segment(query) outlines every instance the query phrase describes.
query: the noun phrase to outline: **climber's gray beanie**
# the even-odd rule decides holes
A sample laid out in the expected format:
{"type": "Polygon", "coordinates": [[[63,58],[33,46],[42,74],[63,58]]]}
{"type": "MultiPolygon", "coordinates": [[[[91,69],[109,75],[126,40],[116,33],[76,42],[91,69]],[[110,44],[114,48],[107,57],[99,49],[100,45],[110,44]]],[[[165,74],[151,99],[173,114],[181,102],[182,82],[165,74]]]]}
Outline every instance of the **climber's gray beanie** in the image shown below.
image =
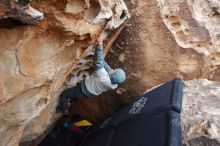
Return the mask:
{"type": "Polygon", "coordinates": [[[126,78],[126,74],[125,74],[124,70],[123,70],[119,68],[120,69],[116,69],[115,72],[109,75],[110,77],[110,81],[111,79],[112,84],[120,84],[124,82],[126,78]]]}

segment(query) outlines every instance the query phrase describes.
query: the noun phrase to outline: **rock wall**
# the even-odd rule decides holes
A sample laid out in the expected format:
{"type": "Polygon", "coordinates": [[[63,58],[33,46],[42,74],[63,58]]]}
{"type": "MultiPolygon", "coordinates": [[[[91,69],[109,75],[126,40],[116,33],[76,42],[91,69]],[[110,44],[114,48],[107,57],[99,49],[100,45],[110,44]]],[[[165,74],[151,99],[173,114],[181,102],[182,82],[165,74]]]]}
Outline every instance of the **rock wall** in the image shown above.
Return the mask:
{"type": "Polygon", "coordinates": [[[105,44],[111,39],[111,30],[120,26],[129,16],[127,8],[122,0],[106,1],[73,0],[65,1],[52,0],[50,1],[35,1],[31,4],[44,13],[45,17],[44,21],[36,25],[23,25],[18,22],[8,19],[1,20],[0,31],[0,42],[1,46],[0,53],[0,125],[0,146],[16,146],[20,141],[27,141],[35,138],[44,132],[44,130],[53,124],[59,116],[55,112],[55,108],[57,104],[59,94],[65,86],[63,84],[74,69],[75,74],[72,85],[84,77],[81,73],[83,71],[88,74],[88,64],[92,64],[92,55],[94,42],[101,33],[106,37],[105,44]],[[87,54],[90,54],[89,58],[87,54]]]}
{"type": "Polygon", "coordinates": [[[161,10],[156,0],[141,1],[137,0],[127,1],[127,4],[131,13],[131,17],[127,23],[125,28],[118,38],[113,47],[113,50],[108,54],[107,59],[111,66],[116,67],[120,66],[125,70],[128,75],[126,82],[122,87],[127,90],[123,95],[125,99],[129,97],[129,99],[138,95],[141,95],[145,90],[150,88],[156,85],[163,83],[176,77],[177,76],[185,80],[191,80],[201,78],[205,78],[211,80],[219,81],[220,71],[220,66],[214,64],[209,60],[207,56],[203,54],[192,48],[183,48],[177,43],[175,38],[169,29],[165,24],[161,16],[161,10]]]}
{"type": "Polygon", "coordinates": [[[31,24],[35,24],[37,23],[44,18],[44,14],[34,8],[30,6],[30,1],[24,0],[1,0],[0,3],[0,19],[1,19],[11,18],[19,20],[24,23],[31,24]]]}
{"type": "MultiPolygon", "coordinates": [[[[220,60],[219,51],[220,53],[220,37],[220,5],[219,1],[213,0],[172,0],[168,1],[162,0],[156,0],[160,9],[161,17],[164,23],[171,33],[178,45],[185,49],[193,49],[197,52],[203,55],[204,60],[207,64],[208,68],[212,70],[215,68],[217,69],[213,75],[217,77],[212,78],[210,72],[208,73],[208,77],[202,77],[213,79],[218,81],[220,60]]],[[[184,145],[188,146],[201,145],[220,145],[219,124],[220,104],[220,84],[216,82],[212,82],[207,80],[195,80],[185,82],[184,93],[182,118],[183,134],[183,139],[184,145]]],[[[189,59],[188,62],[192,62],[189,59]]]]}
{"type": "Polygon", "coordinates": [[[198,52],[205,55],[209,61],[213,64],[218,65],[220,64],[220,58],[219,54],[220,50],[220,21],[220,6],[219,1],[215,0],[170,0],[169,2],[165,0],[157,0],[161,10],[161,15],[164,22],[168,28],[172,33],[176,40],[179,45],[184,48],[193,48],[198,52]]]}
{"type": "MultiPolygon", "coordinates": [[[[36,138],[53,125],[59,115],[55,114],[55,109],[58,100],[58,96],[63,89],[74,84],[89,74],[92,62],[94,40],[101,34],[106,35],[105,45],[111,40],[113,31],[102,31],[106,28],[110,29],[118,27],[129,16],[125,4],[120,0],[101,0],[91,1],[71,0],[67,1],[52,0],[48,1],[34,1],[30,4],[45,14],[45,20],[34,26],[26,25],[22,25],[16,21],[6,20],[0,20],[0,43],[1,45],[0,54],[0,145],[9,146],[18,145],[19,141],[26,142],[36,138]]],[[[99,121],[113,114],[121,107],[142,93],[147,89],[172,79],[177,76],[186,80],[190,80],[200,78],[206,78],[212,80],[220,81],[220,70],[218,56],[218,43],[213,32],[217,33],[219,31],[211,31],[211,26],[205,25],[194,17],[191,7],[198,7],[196,1],[174,1],[151,0],[145,1],[137,0],[125,1],[132,15],[118,39],[110,51],[106,59],[113,68],[118,67],[122,67],[126,72],[128,77],[125,83],[116,91],[109,92],[97,97],[80,99],[77,103],[73,103],[72,112],[80,114],[94,121],[99,121]],[[170,17],[179,23],[171,25],[166,19],[170,17]],[[176,34],[181,28],[184,35],[181,34],[179,40],[176,34]],[[170,7],[175,8],[170,15],[170,7]],[[184,16],[180,17],[179,9],[184,16]],[[185,31],[190,33],[186,36],[185,31]],[[191,44],[188,40],[192,40],[191,44]]],[[[187,82],[187,89],[184,93],[189,97],[189,101],[194,101],[191,97],[191,89],[198,85],[204,86],[195,91],[202,93],[205,88],[217,92],[213,85],[217,86],[219,84],[206,81],[187,82]],[[204,83],[209,83],[210,87],[204,83]]],[[[200,118],[198,121],[194,121],[195,125],[201,122],[211,127],[204,118],[200,118]]],[[[190,137],[184,136],[187,144],[198,139],[190,137]]],[[[190,113],[190,105],[184,100],[185,111],[190,113]]],[[[200,134],[199,140],[204,139],[211,136],[200,134]]],[[[209,123],[213,123],[212,118],[208,118],[209,123]]],[[[215,100],[220,96],[216,96],[210,99],[215,100]]],[[[191,128],[186,126],[186,133],[191,128]]],[[[186,120],[183,125],[191,123],[186,120]]],[[[214,123],[214,129],[218,125],[214,123]]],[[[202,98],[207,99],[203,95],[202,98]]]]}
{"type": "Polygon", "coordinates": [[[131,101],[148,89],[154,86],[168,81],[178,76],[185,80],[190,80],[185,82],[182,114],[183,132],[184,143],[188,146],[192,146],[197,145],[201,146],[206,145],[219,145],[218,138],[215,138],[205,132],[211,130],[209,124],[215,125],[213,129],[219,129],[219,125],[218,122],[219,116],[218,112],[220,108],[218,105],[220,96],[219,92],[219,78],[220,74],[218,65],[213,65],[210,60],[206,59],[206,56],[192,48],[183,48],[177,44],[175,38],[165,24],[161,16],[160,9],[156,0],[140,1],[136,0],[127,2],[128,7],[131,12],[131,17],[127,23],[125,28],[119,36],[108,55],[106,59],[113,68],[122,67],[127,72],[127,80],[120,88],[121,92],[113,91],[105,94],[99,97],[95,97],[88,99],[82,99],[73,105],[73,112],[80,114],[85,116],[93,121],[96,121],[112,115],[121,107],[130,101],[131,101]],[[188,132],[189,130],[204,122],[203,128],[203,132],[197,133],[188,132]],[[214,82],[206,80],[193,80],[203,78],[218,81],[218,82],[214,82]],[[210,109],[204,108],[207,104],[210,109]],[[198,115],[195,119],[193,115],[198,115]]]}
{"type": "Polygon", "coordinates": [[[210,145],[216,146],[220,145],[220,104],[219,106],[220,100],[220,83],[207,80],[203,79],[204,80],[193,80],[184,82],[184,88],[183,99],[181,119],[182,120],[183,140],[184,145],[187,146],[203,146],[207,145],[208,146],[212,146],[210,145]]]}

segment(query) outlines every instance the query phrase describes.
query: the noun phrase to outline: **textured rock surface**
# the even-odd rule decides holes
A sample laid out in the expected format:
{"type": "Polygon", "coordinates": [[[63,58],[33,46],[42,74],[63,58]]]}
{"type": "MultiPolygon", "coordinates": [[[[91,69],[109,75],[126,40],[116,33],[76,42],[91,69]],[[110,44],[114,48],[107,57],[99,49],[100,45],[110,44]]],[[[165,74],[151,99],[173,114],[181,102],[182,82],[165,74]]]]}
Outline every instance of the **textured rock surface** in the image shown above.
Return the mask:
{"type": "Polygon", "coordinates": [[[183,138],[183,142],[184,142],[186,146],[206,146],[204,145],[211,146],[219,146],[220,144],[220,88],[220,83],[210,81],[206,80],[193,80],[191,81],[186,81],[184,84],[184,92],[182,108],[182,112],[181,119],[182,117],[183,138]]]}
{"type": "MultiPolygon", "coordinates": [[[[93,53],[93,49],[87,50],[84,56],[85,50],[93,45],[95,40],[100,34],[104,28],[115,28],[122,24],[128,16],[127,8],[122,0],[106,1],[82,1],[80,0],[62,1],[50,0],[52,1],[33,2],[33,5],[45,14],[45,20],[41,23],[35,26],[31,26],[15,24],[8,28],[9,22],[0,25],[0,42],[1,46],[0,53],[0,125],[0,146],[14,146],[18,145],[19,141],[26,141],[35,138],[53,123],[59,116],[55,114],[55,109],[57,102],[57,97],[63,88],[63,84],[69,74],[76,68],[78,63],[82,66],[78,70],[76,75],[77,81],[81,79],[79,71],[86,69],[87,64],[93,60],[88,57],[82,63],[82,58],[89,52],[93,53]]],[[[109,35],[112,33],[103,33],[109,35]]]]}
{"type": "Polygon", "coordinates": [[[134,97],[143,93],[146,89],[151,87],[162,83],[172,79],[177,76],[182,78],[185,80],[191,80],[197,78],[206,78],[212,80],[220,81],[219,78],[220,74],[220,67],[217,65],[211,65],[210,60],[206,59],[205,55],[200,53],[195,50],[191,48],[186,49],[181,47],[177,44],[175,39],[165,25],[164,26],[163,19],[161,17],[160,9],[156,0],[141,1],[135,0],[131,3],[127,3],[131,12],[131,17],[128,22],[124,30],[121,34],[113,47],[113,51],[110,51],[107,57],[108,61],[114,67],[120,67],[124,68],[128,76],[126,83],[122,86],[128,91],[123,94],[124,98],[130,97],[134,97]]]}
{"type": "MultiPolygon", "coordinates": [[[[21,137],[23,142],[31,140],[35,138],[51,125],[58,117],[54,111],[59,93],[64,89],[63,82],[73,85],[89,73],[93,51],[87,48],[93,45],[93,42],[105,27],[112,28],[116,27],[125,19],[115,22],[123,11],[119,10],[115,11],[113,19],[107,24],[106,20],[111,13],[108,6],[104,7],[103,1],[91,1],[71,0],[67,2],[52,0],[50,1],[35,2],[31,5],[45,13],[45,20],[36,26],[22,26],[14,23],[11,25],[0,23],[0,43],[2,47],[0,50],[0,123],[0,145],[16,145],[21,137]]],[[[220,81],[220,67],[213,64],[213,60],[208,59],[204,53],[198,53],[199,50],[190,48],[186,49],[179,46],[174,39],[160,17],[160,9],[157,5],[157,0],[142,1],[132,0],[127,2],[132,12],[132,16],[121,35],[114,45],[107,57],[107,61],[114,67],[121,67],[125,69],[128,76],[126,83],[120,89],[117,93],[113,91],[98,97],[81,99],[73,105],[73,112],[81,114],[93,121],[99,121],[112,114],[129,101],[140,95],[147,89],[153,86],[160,84],[178,76],[186,80],[198,78],[206,78],[220,81]]],[[[117,0],[108,2],[111,6],[114,2],[121,4],[121,8],[124,8],[124,4],[117,0]]]]}
{"type": "Polygon", "coordinates": [[[17,19],[24,23],[33,24],[34,24],[43,19],[44,17],[43,13],[42,13],[35,9],[30,6],[30,1],[28,0],[0,0],[0,19],[4,19],[9,17],[12,18],[17,19]]]}
{"type": "Polygon", "coordinates": [[[179,45],[184,48],[192,48],[201,53],[204,54],[211,63],[219,65],[220,63],[220,24],[220,5],[218,0],[172,0],[168,1],[164,0],[157,0],[159,5],[161,9],[161,14],[164,22],[170,31],[171,31],[179,45]]]}
{"type": "MultiPolygon", "coordinates": [[[[129,1],[127,4],[132,14],[124,30],[118,38],[113,47],[106,58],[112,67],[121,67],[125,69],[128,77],[125,83],[121,88],[126,91],[119,95],[114,91],[105,94],[101,96],[87,99],[82,99],[73,106],[73,112],[83,115],[94,121],[102,119],[111,115],[123,105],[132,100],[139,95],[142,95],[145,90],[151,87],[168,81],[178,76],[186,80],[192,80],[198,78],[207,78],[213,80],[219,81],[220,72],[219,71],[218,66],[211,65],[210,61],[202,54],[191,48],[186,49],[181,47],[177,44],[175,38],[170,33],[160,16],[161,14],[156,0],[140,1],[134,0],[132,5],[129,1]]],[[[212,141],[209,138],[205,138],[201,137],[198,139],[204,142],[212,141]]],[[[217,146],[214,139],[212,142],[213,146],[217,146]]],[[[198,94],[198,95],[203,92],[202,87],[198,94]]],[[[193,89],[189,84],[188,90],[189,88],[193,89]]],[[[199,145],[197,142],[195,145],[199,145]]],[[[197,139],[192,140],[196,141],[197,139]]]]}

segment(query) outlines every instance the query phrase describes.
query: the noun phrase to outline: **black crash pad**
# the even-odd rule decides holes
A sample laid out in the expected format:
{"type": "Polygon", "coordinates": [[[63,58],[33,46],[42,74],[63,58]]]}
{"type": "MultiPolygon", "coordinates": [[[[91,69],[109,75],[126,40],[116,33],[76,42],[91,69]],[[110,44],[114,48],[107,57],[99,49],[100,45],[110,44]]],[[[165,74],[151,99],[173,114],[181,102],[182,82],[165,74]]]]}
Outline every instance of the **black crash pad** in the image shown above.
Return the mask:
{"type": "Polygon", "coordinates": [[[83,134],[83,136],[72,133],[65,129],[61,128],[61,132],[58,134],[56,134],[56,138],[53,138],[53,133],[46,137],[46,139],[42,142],[40,146],[50,146],[51,144],[54,146],[69,146],[67,145],[76,146],[182,146],[181,129],[181,125],[180,116],[182,101],[182,90],[183,86],[181,80],[177,78],[160,86],[153,90],[139,97],[135,101],[131,103],[113,116],[109,118],[105,121],[99,126],[83,134]]]}
{"type": "Polygon", "coordinates": [[[181,131],[181,125],[180,116],[182,101],[182,89],[183,85],[181,79],[176,79],[164,84],[140,97],[135,101],[120,111],[115,115],[107,120],[99,127],[90,132],[87,137],[80,146],[182,146],[181,131]]]}

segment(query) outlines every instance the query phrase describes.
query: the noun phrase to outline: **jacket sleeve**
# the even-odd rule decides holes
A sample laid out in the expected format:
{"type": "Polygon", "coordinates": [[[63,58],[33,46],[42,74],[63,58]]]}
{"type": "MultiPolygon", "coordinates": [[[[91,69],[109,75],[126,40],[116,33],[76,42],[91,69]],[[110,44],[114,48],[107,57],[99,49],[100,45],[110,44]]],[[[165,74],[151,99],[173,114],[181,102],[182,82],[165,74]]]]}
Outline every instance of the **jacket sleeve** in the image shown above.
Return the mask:
{"type": "Polygon", "coordinates": [[[108,72],[109,75],[111,73],[112,69],[104,59],[103,61],[105,70],[108,72]]]}
{"type": "Polygon", "coordinates": [[[98,44],[99,45],[96,45],[94,57],[95,66],[95,70],[97,71],[103,68],[104,66],[104,61],[103,63],[104,60],[102,55],[103,53],[103,46],[98,44]]]}

